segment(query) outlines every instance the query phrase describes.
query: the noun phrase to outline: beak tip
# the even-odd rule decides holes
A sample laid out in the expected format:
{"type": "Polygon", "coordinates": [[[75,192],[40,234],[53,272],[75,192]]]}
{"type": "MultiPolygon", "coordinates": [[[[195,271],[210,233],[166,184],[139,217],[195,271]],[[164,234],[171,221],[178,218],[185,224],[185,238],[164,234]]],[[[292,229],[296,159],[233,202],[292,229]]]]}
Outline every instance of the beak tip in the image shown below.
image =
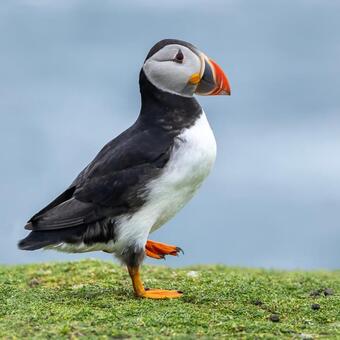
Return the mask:
{"type": "Polygon", "coordinates": [[[224,90],[219,94],[223,95],[227,95],[230,96],[231,94],[231,90],[224,90]]]}

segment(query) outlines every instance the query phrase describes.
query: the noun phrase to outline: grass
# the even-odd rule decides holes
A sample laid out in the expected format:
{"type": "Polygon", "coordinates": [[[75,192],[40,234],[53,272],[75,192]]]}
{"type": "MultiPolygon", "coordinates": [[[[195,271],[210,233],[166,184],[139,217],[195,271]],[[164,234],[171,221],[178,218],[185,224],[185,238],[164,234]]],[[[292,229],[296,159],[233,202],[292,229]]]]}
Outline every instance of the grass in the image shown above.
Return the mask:
{"type": "Polygon", "coordinates": [[[0,338],[69,338],[73,339],[84,336],[90,338],[164,338],[169,337],[191,339],[199,337],[206,338],[287,338],[291,339],[340,338],[340,272],[291,272],[230,268],[222,266],[202,266],[180,269],[172,269],[164,267],[145,266],[143,270],[146,286],[157,288],[170,288],[184,290],[185,296],[178,300],[166,300],[158,301],[134,298],[130,281],[124,268],[111,263],[91,260],[77,262],[8,266],[0,266],[0,338]]]}

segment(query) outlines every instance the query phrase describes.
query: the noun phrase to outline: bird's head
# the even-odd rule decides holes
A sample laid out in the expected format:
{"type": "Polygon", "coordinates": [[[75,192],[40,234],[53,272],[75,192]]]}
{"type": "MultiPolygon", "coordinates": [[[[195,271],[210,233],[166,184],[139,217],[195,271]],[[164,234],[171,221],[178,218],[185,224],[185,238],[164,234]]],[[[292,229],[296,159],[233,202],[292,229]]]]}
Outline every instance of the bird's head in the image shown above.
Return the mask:
{"type": "Polygon", "coordinates": [[[166,39],[160,41],[152,47],[147,56],[144,63],[143,68],[144,73],[147,78],[154,86],[163,91],[187,97],[191,97],[195,94],[202,95],[230,95],[231,92],[229,82],[226,76],[219,65],[208,57],[194,46],[184,41],[171,39],[166,39]]]}

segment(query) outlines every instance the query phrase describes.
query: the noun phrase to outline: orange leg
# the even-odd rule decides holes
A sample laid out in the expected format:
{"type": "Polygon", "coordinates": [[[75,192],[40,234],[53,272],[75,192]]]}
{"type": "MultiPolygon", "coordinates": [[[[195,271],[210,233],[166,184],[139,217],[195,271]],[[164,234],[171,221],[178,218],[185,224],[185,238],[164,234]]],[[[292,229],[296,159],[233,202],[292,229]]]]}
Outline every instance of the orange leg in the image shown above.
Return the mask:
{"type": "Polygon", "coordinates": [[[139,267],[128,267],[128,269],[132,282],[135,294],[137,297],[155,299],[166,299],[177,298],[181,297],[183,293],[179,291],[173,290],[151,289],[145,289],[141,279],[139,271],[139,267]]]}
{"type": "Polygon", "coordinates": [[[164,259],[166,255],[168,255],[177,256],[181,251],[183,254],[183,250],[180,248],[175,246],[153,241],[152,240],[148,240],[145,247],[145,252],[147,256],[157,259],[164,259]]]}

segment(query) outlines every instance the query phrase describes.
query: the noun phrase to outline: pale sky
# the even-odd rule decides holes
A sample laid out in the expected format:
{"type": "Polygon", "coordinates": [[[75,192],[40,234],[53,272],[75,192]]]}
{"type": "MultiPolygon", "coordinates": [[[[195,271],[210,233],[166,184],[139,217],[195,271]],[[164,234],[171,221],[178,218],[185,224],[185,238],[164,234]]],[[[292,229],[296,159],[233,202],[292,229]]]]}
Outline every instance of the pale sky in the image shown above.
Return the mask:
{"type": "MultiPolygon", "coordinates": [[[[145,56],[154,43],[163,38],[178,38],[191,42],[218,62],[228,75],[232,89],[232,97],[198,98],[206,113],[216,136],[218,147],[218,157],[214,170],[195,198],[169,223],[151,237],[156,240],[177,245],[185,250],[185,256],[166,260],[168,264],[176,266],[200,263],[223,263],[229,265],[284,268],[340,268],[340,3],[333,1],[244,1],[162,1],[6,0],[0,3],[0,149],[1,153],[0,184],[1,192],[0,263],[13,263],[78,259],[79,255],[66,255],[50,251],[25,252],[17,250],[16,242],[26,234],[23,228],[25,221],[67,187],[77,174],[95,155],[104,144],[132,124],[139,112],[138,74],[145,56]]],[[[90,253],[83,256],[111,259],[110,255],[90,253]]]]}

